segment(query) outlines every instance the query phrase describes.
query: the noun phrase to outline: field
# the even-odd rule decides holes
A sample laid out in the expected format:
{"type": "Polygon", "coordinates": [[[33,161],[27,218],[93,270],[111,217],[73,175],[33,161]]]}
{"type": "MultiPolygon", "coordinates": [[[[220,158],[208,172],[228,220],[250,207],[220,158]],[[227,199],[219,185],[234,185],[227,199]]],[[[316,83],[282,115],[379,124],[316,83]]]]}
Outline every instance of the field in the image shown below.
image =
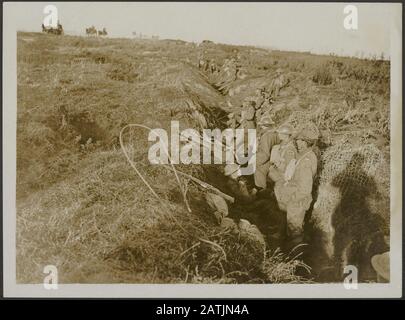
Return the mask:
{"type": "MultiPolygon", "coordinates": [[[[41,283],[44,265],[57,265],[60,283],[289,283],[322,281],[321,270],[335,263],[333,257],[323,265],[316,265],[311,262],[330,246],[345,248],[345,243],[362,243],[358,248],[370,248],[370,254],[384,251],[379,239],[389,237],[389,146],[390,142],[389,113],[389,62],[376,59],[369,60],[266,50],[257,48],[207,43],[202,45],[176,40],[104,39],[19,32],[18,36],[17,185],[17,282],[22,283],[41,283]],[[353,189],[359,198],[347,199],[347,203],[361,203],[364,210],[355,210],[350,216],[340,215],[336,221],[336,208],[344,211],[345,203],[329,207],[327,215],[316,209],[312,225],[323,232],[324,245],[311,251],[313,256],[303,263],[292,254],[273,249],[265,250],[249,237],[244,237],[234,228],[225,229],[219,226],[200,186],[186,179],[180,179],[191,210],[187,210],[179,184],[174,174],[162,166],[149,164],[147,158],[147,130],[129,128],[124,135],[126,147],[144,176],[158,195],[158,200],[135,173],[124,156],[119,143],[119,132],[126,124],[137,123],[153,128],[170,128],[170,120],[179,120],[181,128],[225,128],[226,113],[237,110],[245,97],[253,94],[257,88],[268,85],[279,67],[290,81],[273,103],[278,108],[277,121],[312,119],[324,133],[319,146],[323,159],[316,192],[321,198],[326,185],[333,187],[342,185],[331,180],[346,170],[355,149],[364,156],[363,146],[371,146],[367,154],[378,155],[378,160],[371,165],[379,170],[366,171],[368,185],[375,181],[378,191],[353,189]],[[232,96],[219,92],[211,75],[202,73],[198,68],[198,60],[201,55],[219,64],[238,53],[247,78],[230,83],[232,96]],[[327,167],[335,158],[349,150],[348,156],[337,166],[327,167]],[[353,227],[345,227],[348,220],[353,221],[363,240],[356,239],[353,227]],[[366,204],[366,198],[375,193],[381,196],[366,204]],[[364,237],[369,234],[374,236],[363,244],[364,237]]],[[[230,194],[221,165],[176,165],[177,169],[209,183],[230,194]]],[[[260,219],[266,220],[266,211],[258,219],[246,206],[241,209],[237,202],[230,206],[230,217],[248,219],[262,230],[260,219]]],[[[367,273],[363,280],[373,280],[367,273]]],[[[365,155],[364,164],[372,161],[365,155]]]]}

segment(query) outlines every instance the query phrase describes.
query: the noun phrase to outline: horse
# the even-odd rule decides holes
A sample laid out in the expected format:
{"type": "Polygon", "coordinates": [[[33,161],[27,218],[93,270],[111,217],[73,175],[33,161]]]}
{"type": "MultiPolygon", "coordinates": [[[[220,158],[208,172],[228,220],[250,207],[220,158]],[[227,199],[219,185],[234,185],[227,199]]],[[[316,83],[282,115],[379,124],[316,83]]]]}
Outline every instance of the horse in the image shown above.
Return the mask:
{"type": "Polygon", "coordinates": [[[95,27],[94,26],[90,26],[92,27],[86,28],[86,35],[89,36],[95,35],[95,36],[97,35],[97,31],[95,27]]]}
{"type": "Polygon", "coordinates": [[[42,32],[50,34],[61,35],[65,34],[64,33],[63,27],[58,21],[57,28],[53,28],[52,26],[44,26],[46,25],[42,24],[42,32]]]}
{"type": "Polygon", "coordinates": [[[106,28],[103,28],[103,30],[98,30],[98,32],[97,30],[98,36],[107,36],[107,33],[106,28]]]}

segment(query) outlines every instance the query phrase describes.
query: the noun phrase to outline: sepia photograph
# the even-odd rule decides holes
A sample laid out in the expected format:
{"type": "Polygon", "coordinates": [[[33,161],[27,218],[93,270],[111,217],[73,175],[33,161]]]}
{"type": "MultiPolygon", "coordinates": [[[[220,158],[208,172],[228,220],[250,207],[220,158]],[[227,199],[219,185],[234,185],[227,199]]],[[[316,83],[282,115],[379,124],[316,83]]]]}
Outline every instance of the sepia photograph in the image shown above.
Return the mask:
{"type": "Polygon", "coordinates": [[[163,2],[7,2],[3,4],[3,210],[4,294],[14,297],[252,297],[272,298],[295,297],[398,297],[402,295],[402,6],[398,3],[163,2]]]}

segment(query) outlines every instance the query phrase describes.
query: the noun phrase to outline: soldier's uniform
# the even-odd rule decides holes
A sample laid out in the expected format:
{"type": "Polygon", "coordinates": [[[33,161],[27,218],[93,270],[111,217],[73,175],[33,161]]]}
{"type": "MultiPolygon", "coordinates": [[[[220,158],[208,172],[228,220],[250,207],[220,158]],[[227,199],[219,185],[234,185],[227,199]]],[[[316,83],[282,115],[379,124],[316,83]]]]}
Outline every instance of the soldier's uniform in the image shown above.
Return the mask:
{"type": "Polygon", "coordinates": [[[267,177],[269,172],[270,162],[270,156],[272,148],[280,143],[280,141],[277,133],[272,130],[267,130],[260,136],[259,141],[258,147],[256,155],[256,169],[254,175],[255,184],[257,187],[265,189],[267,186],[267,177]]]}
{"type": "Polygon", "coordinates": [[[241,117],[241,128],[246,129],[254,129],[256,128],[254,120],[255,118],[255,113],[256,111],[254,107],[251,103],[245,102],[242,108],[241,117]]]}
{"type": "Polygon", "coordinates": [[[276,78],[272,80],[271,87],[272,95],[275,97],[277,97],[281,88],[283,87],[284,81],[284,76],[282,75],[282,71],[281,69],[277,69],[276,72],[276,78]]]}
{"type": "Polygon", "coordinates": [[[280,209],[287,212],[287,223],[290,236],[293,237],[302,235],[303,231],[303,224],[306,212],[309,208],[312,201],[312,191],[313,181],[317,168],[317,159],[315,153],[310,149],[305,152],[298,158],[295,166],[295,170],[290,181],[282,184],[278,184],[275,188],[275,193],[280,209]]]}
{"type": "Polygon", "coordinates": [[[256,103],[256,109],[260,109],[260,108],[264,101],[264,97],[263,92],[258,90],[255,95],[254,99],[256,103]]]}
{"type": "MultiPolygon", "coordinates": [[[[278,203],[280,209],[287,212],[287,221],[288,231],[291,238],[300,241],[302,240],[303,232],[303,224],[306,212],[310,207],[312,200],[312,193],[313,181],[317,171],[317,158],[311,147],[299,154],[290,177],[286,182],[277,184],[275,188],[275,192],[278,203]]],[[[300,140],[316,140],[319,136],[315,133],[303,130],[296,138],[300,140]]]]}
{"type": "Polygon", "coordinates": [[[264,101],[263,102],[261,106],[262,115],[263,114],[271,111],[272,107],[271,102],[271,95],[269,93],[265,92],[263,98],[264,101]]]}
{"type": "Polygon", "coordinates": [[[209,70],[211,73],[215,73],[217,70],[217,66],[214,60],[210,60],[209,65],[209,70]]]}
{"type": "Polygon", "coordinates": [[[259,126],[264,127],[259,134],[257,151],[256,154],[256,168],[254,176],[255,185],[260,188],[265,189],[267,186],[267,179],[270,162],[269,164],[271,151],[274,146],[280,143],[278,135],[274,130],[271,130],[269,126],[274,125],[274,122],[269,115],[261,118],[258,124],[259,126]]]}
{"type": "Polygon", "coordinates": [[[264,98],[260,93],[260,95],[255,97],[255,115],[256,121],[259,121],[263,115],[262,106],[264,102],[264,98]]]}
{"type": "MultiPolygon", "coordinates": [[[[243,144],[244,142],[243,149],[245,154],[248,154],[249,147],[248,140],[248,130],[251,129],[256,129],[256,125],[254,120],[255,110],[252,104],[248,102],[245,102],[242,108],[241,113],[239,129],[244,129],[244,137],[243,144]]],[[[241,145],[241,141],[236,147],[238,149],[241,145]]]]}
{"type": "Polygon", "coordinates": [[[228,115],[228,119],[229,119],[226,123],[228,127],[228,128],[235,129],[238,125],[238,121],[234,113],[229,113],[228,115]]]}
{"type": "MultiPolygon", "coordinates": [[[[270,157],[270,161],[269,176],[274,183],[283,182],[284,178],[285,171],[287,167],[293,159],[296,159],[297,151],[294,144],[292,140],[282,142],[278,145],[274,147],[271,153],[270,157]]],[[[280,134],[286,134],[291,136],[294,130],[293,126],[287,124],[280,127],[277,131],[280,134]]]]}
{"type": "Polygon", "coordinates": [[[276,183],[284,179],[284,174],[287,167],[293,159],[296,159],[297,151],[292,140],[288,142],[283,144],[279,144],[274,147],[271,153],[270,160],[269,176],[272,180],[272,181],[276,183]]]}
{"type": "Polygon", "coordinates": [[[264,87],[261,91],[256,93],[256,99],[255,97],[256,107],[256,113],[255,118],[256,116],[257,121],[260,121],[261,117],[265,116],[266,113],[270,112],[271,108],[270,95],[266,90],[264,87]]]}
{"type": "Polygon", "coordinates": [[[198,64],[199,69],[204,69],[205,61],[203,59],[199,59],[198,64]]]}

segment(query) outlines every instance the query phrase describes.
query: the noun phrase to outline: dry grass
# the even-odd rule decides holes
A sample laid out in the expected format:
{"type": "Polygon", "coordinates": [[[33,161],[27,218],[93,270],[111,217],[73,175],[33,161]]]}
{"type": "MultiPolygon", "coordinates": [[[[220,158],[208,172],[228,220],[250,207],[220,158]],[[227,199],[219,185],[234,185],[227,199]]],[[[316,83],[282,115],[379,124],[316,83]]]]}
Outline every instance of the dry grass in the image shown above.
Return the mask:
{"type": "Polygon", "coordinates": [[[312,77],[312,80],[316,83],[322,85],[330,85],[333,81],[332,75],[328,67],[329,66],[323,65],[319,67],[318,68],[315,72],[312,77]]]}

